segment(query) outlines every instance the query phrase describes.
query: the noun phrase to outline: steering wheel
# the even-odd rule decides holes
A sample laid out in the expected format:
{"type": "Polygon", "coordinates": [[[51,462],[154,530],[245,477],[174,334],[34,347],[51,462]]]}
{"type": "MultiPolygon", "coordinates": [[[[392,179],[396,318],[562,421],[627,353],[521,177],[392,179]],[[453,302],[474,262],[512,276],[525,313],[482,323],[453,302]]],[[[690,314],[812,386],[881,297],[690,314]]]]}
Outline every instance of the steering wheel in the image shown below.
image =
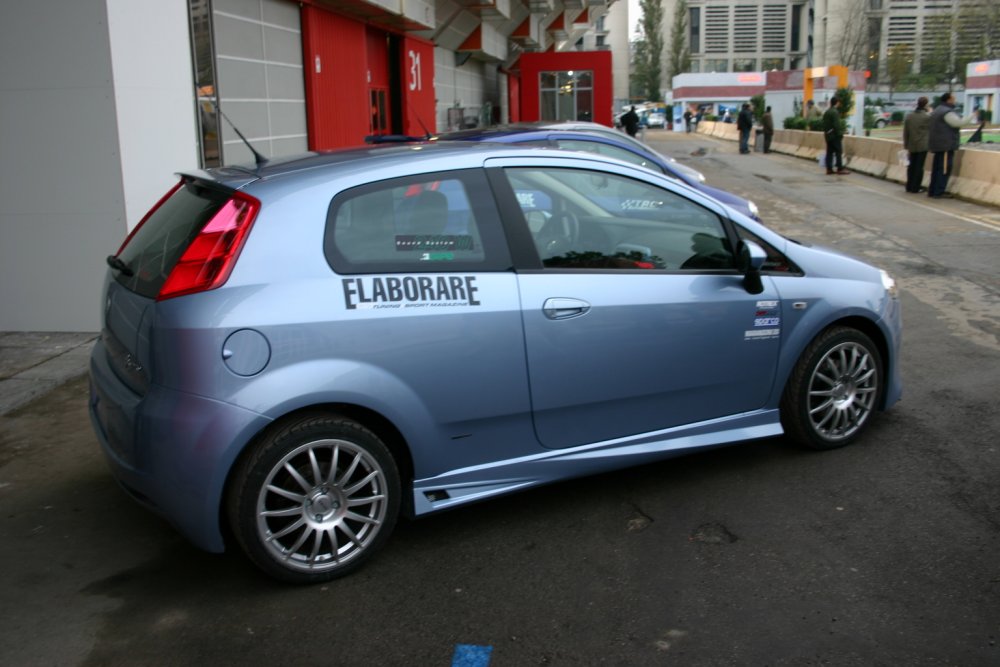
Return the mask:
{"type": "Polygon", "coordinates": [[[578,218],[572,213],[565,211],[560,211],[553,214],[540,231],[536,243],[543,259],[559,256],[565,254],[577,247],[580,235],[580,226],[578,218]]]}

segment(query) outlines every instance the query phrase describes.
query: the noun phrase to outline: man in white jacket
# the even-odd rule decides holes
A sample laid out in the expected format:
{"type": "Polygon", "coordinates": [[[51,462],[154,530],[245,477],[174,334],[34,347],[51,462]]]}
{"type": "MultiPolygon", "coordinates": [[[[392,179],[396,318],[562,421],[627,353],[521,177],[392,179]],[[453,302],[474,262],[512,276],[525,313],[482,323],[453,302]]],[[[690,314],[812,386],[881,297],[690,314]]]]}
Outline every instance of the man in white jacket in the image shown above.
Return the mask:
{"type": "Polygon", "coordinates": [[[928,195],[933,198],[948,198],[952,196],[946,192],[948,181],[953,167],[955,151],[960,147],[960,127],[974,121],[975,113],[963,118],[955,112],[954,99],[951,93],[944,93],[931,114],[928,150],[933,154],[931,176],[928,195]]]}

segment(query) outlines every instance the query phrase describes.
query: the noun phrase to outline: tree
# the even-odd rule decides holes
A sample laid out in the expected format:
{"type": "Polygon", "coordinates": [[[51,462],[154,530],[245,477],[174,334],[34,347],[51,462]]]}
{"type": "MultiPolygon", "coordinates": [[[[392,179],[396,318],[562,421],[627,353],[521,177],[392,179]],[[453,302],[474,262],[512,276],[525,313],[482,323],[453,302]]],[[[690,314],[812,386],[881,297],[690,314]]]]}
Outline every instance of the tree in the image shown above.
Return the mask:
{"type": "Polygon", "coordinates": [[[836,53],[837,63],[845,66],[852,70],[863,70],[868,68],[869,42],[869,19],[866,13],[868,8],[868,0],[846,0],[837,12],[833,13],[833,30],[837,36],[836,43],[836,53]]]}
{"type": "Polygon", "coordinates": [[[853,110],[855,100],[853,90],[849,87],[843,87],[837,89],[834,94],[834,97],[839,100],[839,107],[838,111],[842,118],[845,118],[849,116],[853,110]]]}
{"type": "Polygon", "coordinates": [[[887,76],[889,87],[889,100],[892,101],[893,92],[906,75],[911,71],[913,60],[913,50],[911,46],[906,44],[900,44],[889,49],[887,60],[887,76]]]}
{"type": "MultiPolygon", "coordinates": [[[[646,96],[646,72],[647,68],[646,63],[648,59],[648,46],[645,39],[637,38],[632,41],[632,60],[629,84],[629,97],[633,100],[644,100],[646,96]]],[[[637,28],[637,34],[641,33],[637,28]]]]}
{"type": "Polygon", "coordinates": [[[919,77],[911,76],[905,78],[921,85],[948,84],[949,90],[954,83],[964,83],[966,66],[970,61],[995,59],[1000,56],[1000,4],[992,0],[958,0],[951,10],[925,17],[919,61],[919,77]]]}
{"type": "Polygon", "coordinates": [[[960,0],[958,9],[955,13],[956,52],[969,62],[979,60],[990,60],[1000,58],[1000,4],[993,0],[960,0]]]}
{"type": "Polygon", "coordinates": [[[658,101],[662,100],[661,85],[663,49],[663,38],[660,28],[663,16],[662,0],[640,0],[640,8],[642,16],[637,26],[636,38],[633,43],[633,83],[630,87],[640,92],[641,96],[651,101],[658,101]]]}
{"type": "Polygon", "coordinates": [[[766,106],[765,94],[756,94],[750,98],[750,103],[755,119],[760,120],[765,112],[766,106]]]}
{"type": "Polygon", "coordinates": [[[671,31],[667,70],[670,81],[675,76],[688,71],[691,63],[690,52],[687,42],[688,8],[686,0],[679,0],[675,7],[671,31]]]}
{"type": "Polygon", "coordinates": [[[833,97],[839,101],[838,112],[840,116],[841,129],[845,135],[847,132],[847,128],[848,120],[854,108],[855,99],[853,90],[849,87],[843,87],[836,90],[833,97]]]}

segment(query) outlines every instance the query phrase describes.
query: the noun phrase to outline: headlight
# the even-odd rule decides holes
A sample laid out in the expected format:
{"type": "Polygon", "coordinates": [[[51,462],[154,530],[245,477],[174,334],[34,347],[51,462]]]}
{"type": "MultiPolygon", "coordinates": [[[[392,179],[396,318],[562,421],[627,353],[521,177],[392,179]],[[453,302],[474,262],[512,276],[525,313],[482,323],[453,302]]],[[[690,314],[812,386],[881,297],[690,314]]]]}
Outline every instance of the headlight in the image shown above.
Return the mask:
{"type": "Polygon", "coordinates": [[[759,210],[756,204],[752,200],[748,200],[747,205],[752,217],[759,218],[759,210]]]}
{"type": "Polygon", "coordinates": [[[898,289],[895,281],[885,270],[880,270],[881,278],[883,286],[890,297],[895,298],[898,296],[898,289]]]}

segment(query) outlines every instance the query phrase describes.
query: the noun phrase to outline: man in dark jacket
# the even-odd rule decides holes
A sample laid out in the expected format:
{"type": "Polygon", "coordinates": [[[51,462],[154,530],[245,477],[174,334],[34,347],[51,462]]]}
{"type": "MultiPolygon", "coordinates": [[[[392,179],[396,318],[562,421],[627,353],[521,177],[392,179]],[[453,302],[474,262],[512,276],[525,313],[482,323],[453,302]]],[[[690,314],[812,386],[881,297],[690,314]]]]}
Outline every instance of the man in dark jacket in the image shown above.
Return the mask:
{"type": "Polygon", "coordinates": [[[960,126],[971,122],[972,116],[963,119],[955,112],[954,99],[951,93],[945,93],[940,97],[940,102],[930,115],[928,150],[933,153],[930,185],[928,195],[933,198],[951,197],[946,190],[953,164],[955,151],[960,147],[960,126]]]}
{"type": "Polygon", "coordinates": [[[630,136],[634,137],[637,133],[640,121],[638,115],[635,110],[635,106],[632,106],[630,110],[621,116],[620,120],[626,131],[630,136]]]}
{"type": "Polygon", "coordinates": [[[928,148],[930,123],[931,119],[927,110],[928,98],[920,97],[917,102],[916,109],[905,118],[903,130],[903,142],[904,148],[908,153],[909,162],[907,172],[906,192],[917,193],[923,190],[922,182],[926,157],[928,148]]]}
{"type": "Polygon", "coordinates": [[[739,132],[739,150],[742,155],[750,152],[748,145],[748,140],[753,124],[753,116],[749,103],[744,103],[738,115],[737,122],[737,128],[739,132]]]}
{"type": "Polygon", "coordinates": [[[831,175],[835,174],[842,175],[851,173],[843,167],[843,150],[842,146],[843,130],[839,111],[840,99],[834,96],[830,101],[828,110],[823,114],[822,123],[826,145],[826,174],[831,175]],[[836,160],[836,171],[832,168],[836,160]]]}

